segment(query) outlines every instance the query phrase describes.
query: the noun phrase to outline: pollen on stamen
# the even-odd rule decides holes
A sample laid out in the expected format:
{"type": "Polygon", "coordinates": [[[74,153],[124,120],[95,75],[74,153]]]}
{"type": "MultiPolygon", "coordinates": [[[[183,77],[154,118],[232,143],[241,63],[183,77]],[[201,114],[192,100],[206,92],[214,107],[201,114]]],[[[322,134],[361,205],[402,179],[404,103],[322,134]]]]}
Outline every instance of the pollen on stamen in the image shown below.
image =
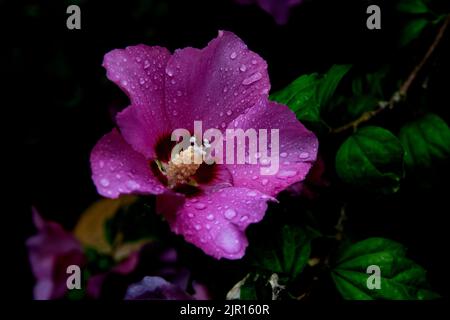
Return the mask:
{"type": "Polygon", "coordinates": [[[192,177],[203,162],[203,157],[205,153],[202,146],[197,145],[195,137],[191,137],[190,142],[191,142],[191,146],[177,154],[165,165],[165,172],[168,182],[168,186],[172,188],[180,184],[193,184],[192,177]]]}

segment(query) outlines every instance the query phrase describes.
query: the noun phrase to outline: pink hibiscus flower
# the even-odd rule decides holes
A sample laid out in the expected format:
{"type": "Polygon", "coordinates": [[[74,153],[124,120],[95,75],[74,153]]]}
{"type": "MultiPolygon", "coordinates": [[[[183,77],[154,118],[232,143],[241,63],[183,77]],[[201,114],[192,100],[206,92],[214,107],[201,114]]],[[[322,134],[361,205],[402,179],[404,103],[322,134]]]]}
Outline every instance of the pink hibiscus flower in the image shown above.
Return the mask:
{"type": "Polygon", "coordinates": [[[267,100],[270,86],[266,63],[260,56],[253,52],[234,34],[222,31],[203,49],[188,48],[176,50],[173,55],[165,48],[140,45],[114,50],[105,55],[103,64],[107,71],[107,77],[118,85],[130,97],[131,105],[118,114],[116,118],[120,132],[115,128],[98,141],[91,154],[92,177],[99,193],[106,197],[115,198],[122,194],[156,194],[158,211],[164,215],[173,231],[215,258],[239,259],[243,256],[248,243],[245,234],[247,226],[262,219],[266,210],[268,201],[291,184],[303,180],[316,158],[318,143],[316,137],[302,125],[288,107],[267,100]],[[172,131],[181,127],[193,133],[194,121],[202,121],[203,128],[216,128],[224,132],[229,129],[279,130],[279,169],[277,175],[261,175],[262,163],[182,165],[170,157],[174,143],[170,139],[172,131]]]}

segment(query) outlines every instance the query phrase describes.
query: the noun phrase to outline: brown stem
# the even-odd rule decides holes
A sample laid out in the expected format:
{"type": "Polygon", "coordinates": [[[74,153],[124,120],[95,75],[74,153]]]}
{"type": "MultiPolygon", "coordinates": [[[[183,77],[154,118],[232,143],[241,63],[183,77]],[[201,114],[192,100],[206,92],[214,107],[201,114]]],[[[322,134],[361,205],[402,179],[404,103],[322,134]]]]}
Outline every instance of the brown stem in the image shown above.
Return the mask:
{"type": "Polygon", "coordinates": [[[337,231],[336,235],[336,239],[338,240],[342,240],[344,232],[344,224],[347,219],[346,210],[345,204],[341,209],[339,218],[337,223],[335,227],[336,231],[337,231]]]}
{"type": "Polygon", "coordinates": [[[422,69],[432,55],[442,38],[450,22],[450,14],[445,20],[443,24],[440,28],[433,42],[420,62],[415,67],[401,86],[399,90],[394,93],[390,99],[386,103],[385,101],[379,102],[378,108],[374,110],[363,113],[360,117],[355,120],[340,127],[331,130],[332,133],[339,133],[347,130],[351,128],[356,129],[360,124],[368,121],[387,108],[391,109],[399,102],[406,97],[408,91],[422,69]]]}

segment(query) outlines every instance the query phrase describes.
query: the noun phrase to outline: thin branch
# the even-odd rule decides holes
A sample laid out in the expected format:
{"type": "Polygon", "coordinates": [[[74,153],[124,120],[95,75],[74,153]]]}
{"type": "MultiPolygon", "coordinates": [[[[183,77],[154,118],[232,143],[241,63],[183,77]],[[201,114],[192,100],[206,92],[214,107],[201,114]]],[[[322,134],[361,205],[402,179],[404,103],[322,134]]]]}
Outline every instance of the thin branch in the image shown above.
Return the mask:
{"type": "Polygon", "coordinates": [[[356,129],[360,124],[368,121],[380,113],[387,108],[391,109],[399,102],[403,100],[406,96],[411,86],[424,66],[428,61],[439,44],[450,22],[450,14],[445,20],[443,24],[440,28],[433,42],[420,62],[415,67],[401,86],[399,90],[395,92],[389,100],[390,101],[383,101],[379,102],[377,109],[363,113],[360,117],[353,121],[335,129],[330,130],[333,133],[339,133],[347,130],[351,128],[356,129]]]}
{"type": "Polygon", "coordinates": [[[336,235],[336,239],[338,240],[342,240],[343,235],[344,231],[344,224],[345,222],[348,218],[346,214],[346,209],[345,204],[341,209],[339,218],[337,223],[335,227],[336,231],[337,231],[336,235]]]}

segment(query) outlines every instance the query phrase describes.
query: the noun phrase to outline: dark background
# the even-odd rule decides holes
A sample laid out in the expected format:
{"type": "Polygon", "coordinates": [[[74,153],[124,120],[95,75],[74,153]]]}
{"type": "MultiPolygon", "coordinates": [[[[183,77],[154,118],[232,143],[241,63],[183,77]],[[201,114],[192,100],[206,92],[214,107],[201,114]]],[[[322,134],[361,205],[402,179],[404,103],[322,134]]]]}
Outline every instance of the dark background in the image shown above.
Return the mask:
{"type": "MultiPolygon", "coordinates": [[[[24,245],[25,239],[34,232],[31,221],[31,205],[36,206],[43,216],[60,222],[67,228],[73,227],[80,213],[91,203],[99,198],[90,177],[89,154],[98,139],[113,127],[113,114],[128,104],[126,97],[115,85],[106,79],[105,71],[101,66],[103,55],[110,50],[140,43],[164,46],[172,50],[188,46],[203,48],[222,29],[234,32],[253,50],[267,60],[273,91],[280,89],[301,74],[326,71],[334,63],[352,63],[357,68],[372,70],[384,64],[395,65],[400,78],[404,77],[423,54],[433,37],[427,35],[406,53],[395,46],[400,22],[393,9],[394,1],[312,0],[292,9],[289,23],[284,26],[277,25],[272,17],[255,5],[241,6],[230,0],[166,1],[140,0],[116,2],[86,0],[82,1],[6,1],[1,2],[1,33],[11,62],[5,69],[10,72],[13,86],[7,93],[12,95],[12,102],[6,106],[13,112],[13,122],[4,124],[14,126],[14,134],[20,138],[20,160],[23,176],[20,192],[20,209],[13,213],[15,219],[14,232],[19,241],[11,260],[20,277],[14,296],[30,299],[33,281],[24,245]],[[382,10],[382,30],[366,30],[366,9],[369,4],[379,4],[382,10]],[[66,25],[66,7],[72,3],[81,6],[81,30],[67,30],[66,25]]],[[[448,212],[448,168],[435,177],[430,188],[424,190],[406,186],[396,195],[379,199],[360,199],[349,208],[349,229],[357,239],[373,236],[384,236],[404,243],[409,249],[410,256],[429,270],[432,286],[441,294],[448,294],[447,267],[443,258],[449,251],[444,245],[448,228],[445,223],[448,212]]],[[[450,51],[442,45],[429,71],[432,109],[449,122],[445,109],[449,107],[448,98],[448,58],[450,51]]],[[[394,122],[408,116],[399,111],[377,119],[378,122],[391,122],[394,129],[398,127],[394,122]]],[[[300,205],[287,199],[283,207],[297,211],[300,205]]],[[[324,216],[331,209],[324,206],[324,216]]],[[[329,159],[327,165],[334,165],[329,159]]]]}

